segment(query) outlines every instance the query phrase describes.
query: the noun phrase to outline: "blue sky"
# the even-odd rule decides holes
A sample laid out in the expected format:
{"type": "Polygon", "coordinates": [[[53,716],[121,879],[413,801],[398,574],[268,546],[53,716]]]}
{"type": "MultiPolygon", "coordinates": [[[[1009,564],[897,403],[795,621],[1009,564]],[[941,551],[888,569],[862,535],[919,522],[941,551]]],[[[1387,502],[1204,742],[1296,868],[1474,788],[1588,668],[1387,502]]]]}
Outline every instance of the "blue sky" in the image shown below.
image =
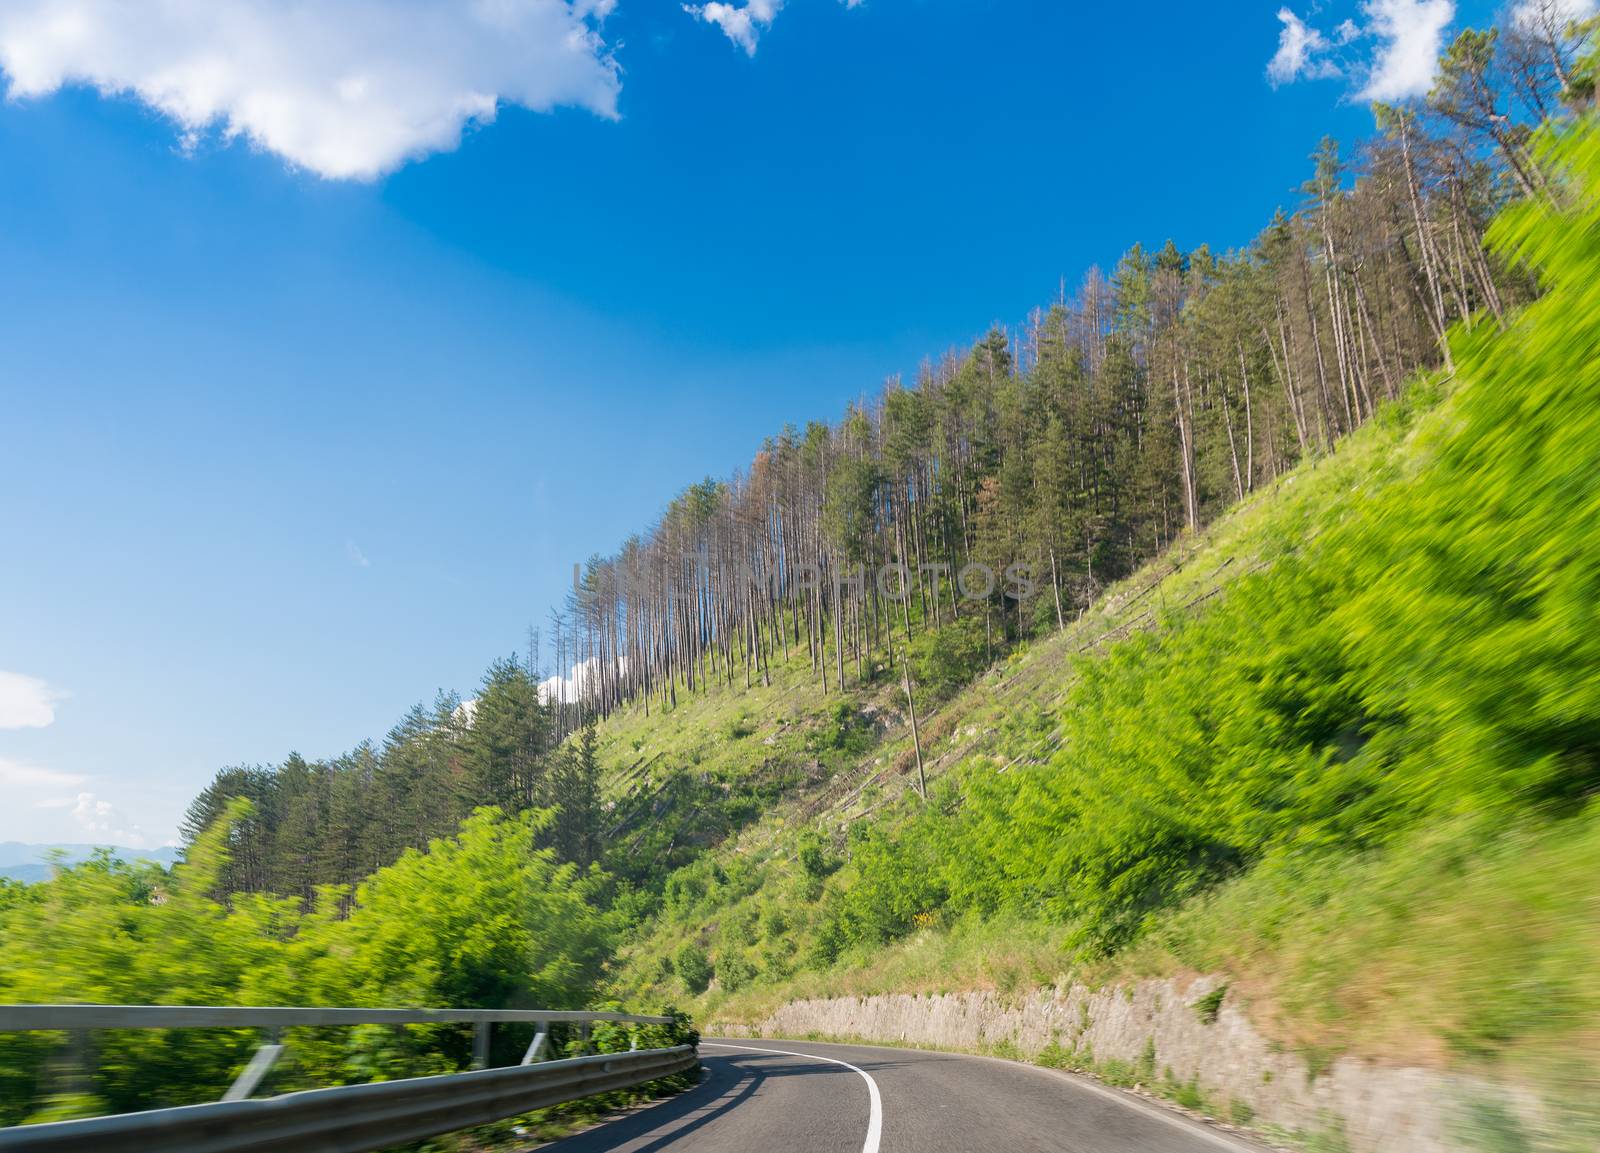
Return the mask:
{"type": "Polygon", "coordinates": [[[1353,140],[1371,127],[1360,94],[1382,83],[1416,86],[1416,41],[1487,11],[1442,0],[1378,0],[1280,12],[1274,3],[1090,5],[1002,0],[763,0],[694,10],[655,0],[501,0],[487,30],[481,3],[281,6],[262,0],[167,4],[161,21],[126,26],[103,0],[16,0],[0,18],[0,58],[10,97],[0,108],[0,605],[0,839],[167,841],[187,801],[220,765],[335,755],[445,687],[469,693],[490,658],[519,651],[580,560],[646,525],[684,484],[737,467],[784,422],[836,416],[847,401],[999,322],[1012,324],[1133,242],[1242,245],[1295,193],[1322,134],[1353,140]]]}

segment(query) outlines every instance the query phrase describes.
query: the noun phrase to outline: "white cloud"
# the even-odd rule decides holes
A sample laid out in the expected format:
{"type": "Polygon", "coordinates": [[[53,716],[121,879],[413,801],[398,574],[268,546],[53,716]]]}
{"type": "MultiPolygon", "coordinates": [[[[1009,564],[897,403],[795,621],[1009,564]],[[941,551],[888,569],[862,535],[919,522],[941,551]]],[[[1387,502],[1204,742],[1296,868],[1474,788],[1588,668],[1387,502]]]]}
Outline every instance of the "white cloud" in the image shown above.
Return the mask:
{"type": "Polygon", "coordinates": [[[55,721],[54,704],[66,695],[36,677],[0,670],[0,729],[38,728],[47,727],[55,721]]]}
{"type": "Polygon", "coordinates": [[[113,843],[132,848],[145,848],[143,833],[136,826],[130,829],[119,828],[114,806],[91,792],[79,792],[70,815],[90,838],[98,843],[113,843]]]}
{"type": "Polygon", "coordinates": [[[719,26],[728,38],[750,55],[754,55],[761,30],[770,26],[785,0],[747,0],[741,5],[712,0],[702,5],[683,4],[684,11],[703,21],[719,26]]]}
{"type": "MultiPolygon", "coordinates": [[[[1287,6],[1278,10],[1281,31],[1277,50],[1267,67],[1268,80],[1275,86],[1303,79],[1321,79],[1346,75],[1362,78],[1354,95],[1361,100],[1397,101],[1426,94],[1432,84],[1446,31],[1455,15],[1455,0],[1362,0],[1363,24],[1347,19],[1335,27],[1331,36],[1308,24],[1287,6]],[[1359,46],[1371,42],[1372,59],[1362,60],[1359,46]]],[[[1596,0],[1524,0],[1529,4],[1592,6],[1596,0]]]]}
{"type": "MultiPolygon", "coordinates": [[[[1279,9],[1278,18],[1282,24],[1278,49],[1267,67],[1268,77],[1274,86],[1292,82],[1300,78],[1314,79],[1338,76],[1341,71],[1338,65],[1327,56],[1331,46],[1327,38],[1318,30],[1309,26],[1288,7],[1279,9]]],[[[1353,38],[1354,28],[1348,20],[1338,31],[1341,44],[1347,35],[1353,38]]]]}
{"type": "Polygon", "coordinates": [[[102,800],[98,800],[93,792],[83,792],[78,794],[71,816],[86,830],[92,832],[105,831],[109,829],[109,820],[113,812],[111,804],[102,800]]]}
{"type": "Polygon", "coordinates": [[[571,105],[614,118],[620,81],[617,67],[597,28],[616,0],[319,0],[315,3],[254,0],[7,0],[0,7],[0,60],[12,99],[42,97],[74,83],[137,99],[173,119],[190,149],[216,130],[225,141],[241,137],[327,179],[373,179],[415,157],[455,148],[466,125],[491,123],[503,103],[540,111],[571,105]]]}
{"type": "MultiPolygon", "coordinates": [[[[541,700],[547,703],[558,700],[569,703],[581,700],[591,686],[597,682],[602,672],[602,667],[598,658],[590,658],[572,666],[567,676],[563,676],[558,672],[540,683],[538,689],[541,700]]],[[[626,672],[628,665],[627,658],[618,658],[616,666],[619,672],[626,672]]]]}
{"type": "Polygon", "coordinates": [[[1426,94],[1432,84],[1442,49],[1445,30],[1456,15],[1454,0],[1366,0],[1362,8],[1368,19],[1368,31],[1381,41],[1366,84],[1359,95],[1365,100],[1394,101],[1426,94]]]}
{"type": "MultiPolygon", "coordinates": [[[[725,35],[749,55],[754,55],[761,32],[769,27],[787,0],[745,0],[742,4],[720,0],[711,0],[703,4],[682,3],[683,10],[698,19],[719,26],[725,35]]],[[[840,0],[847,9],[854,9],[864,4],[866,0],[840,0]]]]}
{"type": "Polygon", "coordinates": [[[370,567],[370,560],[352,539],[345,542],[346,553],[350,562],[358,567],[365,568],[370,567]]]}
{"type": "Polygon", "coordinates": [[[82,784],[85,779],[81,774],[64,773],[0,757],[0,785],[10,789],[53,789],[72,788],[82,784]]]}
{"type": "Polygon", "coordinates": [[[84,787],[92,779],[84,774],[63,772],[0,757],[0,794],[9,803],[15,840],[69,840],[80,838],[98,844],[115,844],[132,848],[147,848],[147,842],[140,825],[128,823],[112,804],[84,787]]]}

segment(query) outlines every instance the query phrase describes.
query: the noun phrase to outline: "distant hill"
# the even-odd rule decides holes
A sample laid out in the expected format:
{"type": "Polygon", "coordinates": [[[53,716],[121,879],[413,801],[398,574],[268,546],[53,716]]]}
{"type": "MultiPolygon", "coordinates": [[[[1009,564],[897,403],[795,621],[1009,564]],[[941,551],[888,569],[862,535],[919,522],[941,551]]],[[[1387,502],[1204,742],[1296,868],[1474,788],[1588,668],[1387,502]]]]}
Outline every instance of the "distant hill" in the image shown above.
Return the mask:
{"type": "Polygon", "coordinates": [[[26,882],[47,880],[52,872],[48,854],[59,852],[68,864],[84,861],[100,848],[108,848],[118,858],[131,861],[146,860],[170,866],[179,859],[180,849],[169,846],[153,849],[138,849],[121,846],[103,846],[67,843],[51,844],[36,844],[8,841],[0,843],[0,878],[26,882]]]}

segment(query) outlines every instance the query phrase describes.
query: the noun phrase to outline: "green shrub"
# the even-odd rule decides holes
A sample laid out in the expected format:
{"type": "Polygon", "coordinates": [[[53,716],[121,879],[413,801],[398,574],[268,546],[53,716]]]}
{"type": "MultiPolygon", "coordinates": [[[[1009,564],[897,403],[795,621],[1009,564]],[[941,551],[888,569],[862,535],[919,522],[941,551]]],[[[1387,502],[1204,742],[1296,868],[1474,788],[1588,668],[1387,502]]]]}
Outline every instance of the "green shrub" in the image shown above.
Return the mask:
{"type": "Polygon", "coordinates": [[[1137,1075],[1134,1067],[1126,1062],[1116,1058],[1110,1058],[1100,1064],[1096,1070],[1101,1080],[1111,1085],[1124,1088],[1130,1088],[1137,1083],[1137,1075]]]}
{"type": "Polygon", "coordinates": [[[715,969],[720,988],[728,992],[735,992],[747,985],[758,975],[758,969],[739,952],[730,952],[718,956],[715,969]]]}
{"type": "Polygon", "coordinates": [[[1185,1108],[1197,1111],[1204,1111],[1206,1107],[1206,1101],[1199,1087],[1197,1078],[1192,1078],[1187,1082],[1178,1084],[1173,1093],[1172,1098],[1176,1103],[1185,1108]]]}
{"type": "Polygon", "coordinates": [[[704,950],[691,942],[683,945],[676,953],[673,960],[674,971],[690,994],[697,995],[704,992],[709,985],[714,971],[710,959],[704,950]]]}
{"type": "Polygon", "coordinates": [[[806,735],[806,747],[809,752],[834,754],[846,761],[864,754],[874,744],[875,732],[868,718],[849,699],[834,702],[828,714],[806,735]]]}
{"type": "Polygon", "coordinates": [[[1214,1024],[1217,1020],[1229,986],[1225,983],[1203,995],[1194,1002],[1193,1007],[1197,1016],[1203,1024],[1214,1024]]]}
{"type": "Polygon", "coordinates": [[[987,667],[990,656],[981,619],[969,616],[917,636],[911,644],[912,675],[918,700],[926,707],[952,696],[987,667]]]}
{"type": "Polygon", "coordinates": [[[811,834],[803,839],[797,853],[797,859],[806,876],[818,879],[827,877],[839,868],[841,862],[829,852],[825,843],[819,835],[811,834]]]}
{"type": "Polygon", "coordinates": [[[1153,1036],[1148,1036],[1143,1051],[1135,1069],[1135,1075],[1141,1084],[1150,1085],[1155,1081],[1157,1052],[1153,1036]]]}

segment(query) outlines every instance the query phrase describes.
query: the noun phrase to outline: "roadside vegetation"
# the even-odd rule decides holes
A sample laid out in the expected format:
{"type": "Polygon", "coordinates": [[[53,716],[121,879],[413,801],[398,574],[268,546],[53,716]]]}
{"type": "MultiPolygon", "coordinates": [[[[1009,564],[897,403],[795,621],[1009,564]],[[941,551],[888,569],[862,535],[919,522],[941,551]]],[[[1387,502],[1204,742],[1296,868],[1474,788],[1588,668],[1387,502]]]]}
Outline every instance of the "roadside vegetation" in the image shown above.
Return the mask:
{"type": "MultiPolygon", "coordinates": [[[[329,886],[308,909],[297,898],[260,894],[215,895],[228,866],[227,839],[247,815],[248,802],[238,800],[173,869],[101,858],[59,871],[47,884],[0,887],[0,1000],[23,1003],[400,1006],[601,1008],[599,983],[620,923],[606,909],[610,880],[597,869],[565,864],[537,843],[553,819],[547,810],[510,817],[488,808],[470,817],[456,836],[407,853],[351,891],[329,886]]],[[[264,1037],[253,1030],[101,1030],[77,1039],[49,1033],[0,1033],[0,1125],[218,1100],[264,1037]]],[[[268,1092],[458,1071],[470,1065],[470,1026],[296,1028],[284,1032],[285,1053],[261,1091],[268,1092]]],[[[601,1051],[680,1042],[693,1035],[686,1023],[678,1027],[596,1027],[594,1039],[601,1051]]],[[[495,1063],[516,1063],[529,1042],[532,1027],[505,1025],[494,1033],[495,1063]]],[[[556,1047],[576,1052],[579,1038],[561,1034],[556,1047]]]]}

